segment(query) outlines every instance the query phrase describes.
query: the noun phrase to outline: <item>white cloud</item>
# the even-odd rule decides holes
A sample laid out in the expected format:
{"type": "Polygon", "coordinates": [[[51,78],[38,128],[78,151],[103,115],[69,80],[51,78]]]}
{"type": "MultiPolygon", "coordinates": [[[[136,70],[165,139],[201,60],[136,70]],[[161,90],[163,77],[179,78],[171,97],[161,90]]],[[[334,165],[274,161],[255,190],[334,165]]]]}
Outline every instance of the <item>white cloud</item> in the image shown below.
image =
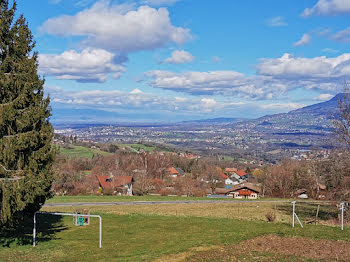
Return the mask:
{"type": "Polygon", "coordinates": [[[86,46],[102,48],[108,50],[116,52],[125,53],[142,50],[150,50],[164,46],[169,43],[183,44],[191,38],[190,30],[185,28],[175,26],[171,23],[168,11],[166,8],[155,9],[148,6],[141,6],[134,10],[134,4],[111,5],[109,1],[99,1],[90,8],[82,11],[73,16],[65,15],[49,19],[41,26],[40,31],[63,37],[72,36],[80,36],[85,37],[81,44],[86,46]]]}
{"type": "Polygon", "coordinates": [[[140,89],[136,88],[129,93],[134,94],[142,94],[143,93],[140,89]]]}
{"type": "Polygon", "coordinates": [[[88,5],[93,1],[95,0],[80,0],[76,2],[75,5],[76,6],[80,7],[84,7],[88,5]]]}
{"type": "Polygon", "coordinates": [[[328,53],[339,53],[339,50],[338,50],[331,48],[324,48],[320,51],[328,53]]]}
{"type": "Polygon", "coordinates": [[[75,80],[81,82],[104,82],[110,73],[115,78],[119,78],[124,71],[125,73],[125,68],[122,66],[114,62],[115,55],[102,49],[94,49],[88,48],[79,53],[73,50],[66,51],[61,54],[39,54],[39,72],[40,74],[56,76],[56,79],[66,79],[75,80]]]}
{"type": "Polygon", "coordinates": [[[225,100],[209,97],[197,97],[193,96],[187,97],[163,97],[158,94],[131,92],[124,92],[116,90],[108,91],[97,90],[83,91],[66,91],[57,87],[45,87],[45,89],[50,95],[54,108],[66,107],[81,108],[99,110],[104,110],[112,112],[135,112],[135,114],[143,114],[146,109],[148,113],[155,112],[161,114],[165,113],[169,118],[169,114],[175,115],[179,114],[195,116],[199,118],[204,116],[208,117],[217,116],[227,116],[229,112],[239,115],[245,114],[248,110],[251,112],[253,108],[260,113],[254,116],[259,116],[268,113],[284,112],[300,108],[305,105],[297,103],[267,103],[236,101],[232,101],[232,98],[225,100]]]}
{"type": "Polygon", "coordinates": [[[195,57],[191,54],[190,53],[183,50],[176,50],[172,52],[171,57],[165,59],[163,62],[164,63],[178,64],[189,63],[193,61],[194,61],[195,57]]]}
{"type": "Polygon", "coordinates": [[[157,111],[165,111],[169,113],[180,112],[187,114],[199,114],[213,112],[226,112],[221,110],[233,110],[244,107],[246,103],[240,102],[222,101],[218,102],[212,98],[203,98],[193,97],[189,98],[183,97],[162,97],[157,94],[134,92],[124,92],[116,90],[108,91],[97,90],[83,91],[75,91],[77,92],[68,91],[55,87],[45,87],[46,91],[50,94],[51,99],[56,106],[59,105],[73,106],[81,108],[86,108],[99,109],[111,111],[119,111],[120,110],[144,112],[146,110],[157,111]]]}
{"type": "Polygon", "coordinates": [[[263,105],[259,106],[263,109],[271,109],[280,111],[283,110],[283,111],[288,110],[293,110],[301,108],[307,105],[303,104],[295,103],[290,102],[292,103],[275,103],[263,105]]]}
{"type": "Polygon", "coordinates": [[[201,99],[201,101],[202,102],[204,107],[209,108],[215,107],[217,104],[216,100],[212,98],[205,98],[201,99]]]}
{"type": "Polygon", "coordinates": [[[330,82],[338,80],[348,76],[350,72],[350,53],[346,53],[334,58],[328,58],[324,56],[310,58],[294,57],[290,54],[285,54],[279,58],[262,59],[260,64],[257,65],[257,70],[258,74],[263,75],[272,76],[278,78],[295,80],[299,79],[314,81],[320,80],[321,81],[330,81],[330,82]]]}
{"type": "Polygon", "coordinates": [[[271,26],[272,27],[278,27],[285,26],[289,25],[285,22],[285,20],[283,16],[276,16],[278,17],[274,17],[267,20],[267,25],[271,26]]]}
{"type": "Polygon", "coordinates": [[[314,98],[314,100],[321,101],[325,101],[329,100],[335,96],[331,94],[320,94],[320,95],[314,98]]]}
{"type": "Polygon", "coordinates": [[[172,5],[179,1],[180,0],[146,0],[142,1],[143,4],[153,6],[163,6],[172,5]]]}
{"type": "Polygon", "coordinates": [[[269,77],[247,77],[243,74],[235,71],[230,71],[190,72],[176,73],[167,71],[155,70],[146,73],[146,75],[150,80],[149,84],[154,87],[193,94],[204,94],[211,95],[215,94],[224,95],[238,95],[236,96],[252,99],[271,99],[284,93],[286,89],[283,83],[277,82],[273,79],[269,77]]]}
{"type": "Polygon", "coordinates": [[[256,66],[257,71],[256,75],[248,76],[236,71],[211,71],[207,72],[189,71],[178,73],[161,70],[155,70],[145,73],[146,78],[149,80],[148,84],[153,87],[196,95],[214,95],[233,96],[249,100],[269,100],[277,98],[286,98],[287,92],[298,88],[311,89],[317,90],[331,94],[336,93],[337,87],[347,79],[350,74],[350,53],[346,53],[336,57],[328,58],[324,56],[310,58],[296,57],[290,54],[285,54],[279,58],[269,58],[261,59],[256,66]]]}
{"type": "Polygon", "coordinates": [[[293,44],[294,47],[301,46],[309,44],[311,40],[311,36],[310,35],[305,33],[300,40],[293,44]]]}
{"type": "Polygon", "coordinates": [[[314,6],[310,8],[306,8],[300,16],[307,17],[314,15],[334,16],[335,15],[346,14],[350,13],[350,1],[346,0],[318,0],[318,1],[314,6]]]}
{"type": "Polygon", "coordinates": [[[334,40],[341,42],[350,43],[350,27],[347,28],[334,34],[331,38],[334,40]]]}

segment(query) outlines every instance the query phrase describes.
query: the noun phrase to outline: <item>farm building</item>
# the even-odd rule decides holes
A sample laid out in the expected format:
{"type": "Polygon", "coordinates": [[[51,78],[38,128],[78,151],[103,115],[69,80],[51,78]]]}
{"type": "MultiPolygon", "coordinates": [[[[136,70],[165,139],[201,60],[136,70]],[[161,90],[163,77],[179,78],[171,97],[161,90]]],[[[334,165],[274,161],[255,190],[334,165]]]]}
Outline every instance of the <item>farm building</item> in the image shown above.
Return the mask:
{"type": "Polygon", "coordinates": [[[106,190],[113,190],[113,194],[129,195],[129,196],[133,195],[133,184],[134,180],[132,176],[121,176],[117,177],[101,176],[97,176],[98,182],[99,182],[99,186],[102,190],[102,192],[106,190]]]}

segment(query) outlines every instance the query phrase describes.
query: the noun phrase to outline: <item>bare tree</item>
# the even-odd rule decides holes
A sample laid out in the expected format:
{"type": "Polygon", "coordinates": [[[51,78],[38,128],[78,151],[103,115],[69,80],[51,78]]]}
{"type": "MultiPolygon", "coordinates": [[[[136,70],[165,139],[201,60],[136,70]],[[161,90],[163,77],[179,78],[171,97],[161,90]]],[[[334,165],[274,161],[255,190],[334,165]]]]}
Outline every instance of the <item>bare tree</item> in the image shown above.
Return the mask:
{"type": "Polygon", "coordinates": [[[344,90],[343,95],[339,96],[338,105],[338,111],[336,119],[333,122],[335,128],[335,132],[340,142],[344,143],[346,146],[350,146],[350,93],[349,84],[348,82],[344,82],[344,90]]]}

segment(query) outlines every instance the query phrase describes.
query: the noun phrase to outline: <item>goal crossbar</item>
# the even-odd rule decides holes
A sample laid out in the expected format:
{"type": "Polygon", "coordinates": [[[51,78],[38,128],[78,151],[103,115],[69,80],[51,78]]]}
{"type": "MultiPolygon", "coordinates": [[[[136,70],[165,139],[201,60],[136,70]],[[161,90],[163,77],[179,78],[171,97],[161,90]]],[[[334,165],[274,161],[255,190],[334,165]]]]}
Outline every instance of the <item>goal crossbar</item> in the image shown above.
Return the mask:
{"type": "Polygon", "coordinates": [[[39,212],[39,214],[44,214],[62,216],[67,216],[84,217],[92,217],[99,218],[99,248],[102,248],[102,220],[101,216],[97,215],[88,215],[82,214],[68,213],[52,212],[48,212],[38,211],[34,213],[33,222],[34,222],[33,231],[33,247],[37,246],[36,245],[36,216],[39,212]]]}

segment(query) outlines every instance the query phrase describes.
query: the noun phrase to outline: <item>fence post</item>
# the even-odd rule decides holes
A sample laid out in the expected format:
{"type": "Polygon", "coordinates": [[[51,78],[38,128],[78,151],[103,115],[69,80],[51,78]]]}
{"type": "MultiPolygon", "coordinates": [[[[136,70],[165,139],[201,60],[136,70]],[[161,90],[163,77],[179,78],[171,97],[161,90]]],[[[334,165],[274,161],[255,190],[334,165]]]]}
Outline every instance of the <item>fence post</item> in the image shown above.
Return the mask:
{"type": "Polygon", "coordinates": [[[295,205],[296,201],[294,201],[292,202],[293,206],[293,219],[292,226],[294,229],[295,223],[295,218],[296,218],[302,228],[303,228],[303,226],[296,213],[295,212],[295,205]]]}
{"type": "Polygon", "coordinates": [[[99,247],[102,248],[102,220],[101,216],[97,216],[99,217],[99,223],[100,221],[99,226],[100,235],[99,242],[99,247]]]}
{"type": "Polygon", "coordinates": [[[295,205],[296,201],[293,201],[292,204],[293,204],[293,208],[292,221],[292,226],[294,229],[295,223],[295,205]]]}
{"type": "Polygon", "coordinates": [[[341,217],[341,230],[345,229],[344,228],[344,202],[342,203],[340,203],[341,217]]]}

